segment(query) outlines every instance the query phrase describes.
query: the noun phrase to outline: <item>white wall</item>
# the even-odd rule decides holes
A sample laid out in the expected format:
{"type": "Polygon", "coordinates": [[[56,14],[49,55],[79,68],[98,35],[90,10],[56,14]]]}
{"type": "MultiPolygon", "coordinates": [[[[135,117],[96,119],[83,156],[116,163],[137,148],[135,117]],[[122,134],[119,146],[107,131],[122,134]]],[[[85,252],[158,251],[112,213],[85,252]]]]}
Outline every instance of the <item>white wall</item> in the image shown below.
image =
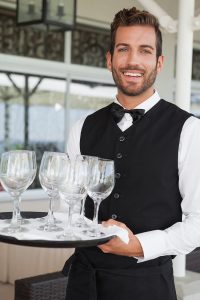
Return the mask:
{"type": "Polygon", "coordinates": [[[168,101],[173,102],[174,100],[174,93],[175,81],[174,77],[175,63],[175,50],[176,38],[176,34],[163,33],[163,45],[164,65],[163,69],[161,72],[158,76],[156,84],[156,88],[157,88],[161,97],[168,101]]]}
{"type": "Polygon", "coordinates": [[[105,27],[109,27],[112,20],[115,14],[120,10],[124,8],[130,8],[134,6],[136,6],[138,9],[142,9],[142,7],[137,1],[129,0],[100,0],[102,1],[96,0],[77,0],[77,10],[78,22],[79,20],[83,21],[85,19],[95,20],[100,26],[105,27]]]}

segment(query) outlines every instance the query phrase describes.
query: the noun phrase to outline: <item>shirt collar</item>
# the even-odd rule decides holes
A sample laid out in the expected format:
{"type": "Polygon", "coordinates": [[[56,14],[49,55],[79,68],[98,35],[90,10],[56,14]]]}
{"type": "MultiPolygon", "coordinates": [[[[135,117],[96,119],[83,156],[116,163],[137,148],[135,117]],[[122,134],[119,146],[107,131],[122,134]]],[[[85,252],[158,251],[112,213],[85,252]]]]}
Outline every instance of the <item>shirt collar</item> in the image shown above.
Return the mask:
{"type": "MultiPolygon", "coordinates": [[[[143,102],[139,104],[139,105],[134,108],[137,109],[144,109],[145,111],[145,113],[149,110],[156,104],[159,102],[160,98],[160,97],[157,91],[155,90],[154,94],[143,102]]],[[[121,106],[122,106],[117,99],[118,98],[115,98],[114,102],[120,105],[121,106]]]]}

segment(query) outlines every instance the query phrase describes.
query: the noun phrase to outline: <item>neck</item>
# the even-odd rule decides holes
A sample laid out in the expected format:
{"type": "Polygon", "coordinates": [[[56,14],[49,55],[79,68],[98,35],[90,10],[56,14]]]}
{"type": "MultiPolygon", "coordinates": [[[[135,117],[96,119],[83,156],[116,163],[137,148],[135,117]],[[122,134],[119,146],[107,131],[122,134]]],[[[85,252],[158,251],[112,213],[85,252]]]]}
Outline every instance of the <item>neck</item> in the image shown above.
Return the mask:
{"type": "Polygon", "coordinates": [[[136,107],[140,104],[147,100],[150,97],[154,94],[154,90],[153,88],[150,90],[146,91],[143,93],[139,95],[135,96],[129,96],[124,94],[120,91],[118,91],[117,98],[117,99],[122,106],[127,109],[132,109],[136,107]]]}

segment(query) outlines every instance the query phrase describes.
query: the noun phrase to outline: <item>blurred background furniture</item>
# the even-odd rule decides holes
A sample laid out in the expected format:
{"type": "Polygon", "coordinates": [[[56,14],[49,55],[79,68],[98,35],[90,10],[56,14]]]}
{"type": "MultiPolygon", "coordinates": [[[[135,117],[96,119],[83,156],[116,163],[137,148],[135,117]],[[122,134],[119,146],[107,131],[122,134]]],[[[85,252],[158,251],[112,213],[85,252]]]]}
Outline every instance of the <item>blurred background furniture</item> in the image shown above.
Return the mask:
{"type": "Polygon", "coordinates": [[[67,277],[66,277],[60,272],[53,272],[55,273],[51,273],[32,277],[22,279],[18,280],[15,281],[15,300],[65,300],[66,289],[67,283],[67,277]]]}
{"type": "MultiPolygon", "coordinates": [[[[73,253],[75,249],[57,248],[45,248],[22,246],[8,244],[0,242],[0,300],[6,300],[2,291],[1,288],[5,288],[5,286],[14,287],[15,281],[30,277],[38,276],[44,274],[53,273],[61,271],[63,267],[65,262],[73,253]]],[[[36,211],[48,211],[48,200],[45,198],[41,199],[31,199],[24,202],[26,203],[22,203],[22,209],[27,210],[31,208],[36,211]]],[[[7,201],[1,204],[1,211],[10,211],[12,208],[12,203],[7,201]]],[[[52,278],[56,279],[59,276],[53,276],[52,278]]],[[[29,298],[25,299],[28,300],[29,298]]]]}

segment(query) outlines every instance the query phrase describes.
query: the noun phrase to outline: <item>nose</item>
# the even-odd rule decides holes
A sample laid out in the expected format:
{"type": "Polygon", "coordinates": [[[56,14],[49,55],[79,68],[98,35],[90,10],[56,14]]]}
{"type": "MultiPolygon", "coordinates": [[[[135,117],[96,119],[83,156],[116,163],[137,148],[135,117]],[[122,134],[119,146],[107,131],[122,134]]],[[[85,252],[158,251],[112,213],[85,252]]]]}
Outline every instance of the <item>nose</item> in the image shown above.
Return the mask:
{"type": "Polygon", "coordinates": [[[137,48],[134,48],[130,49],[130,50],[128,54],[128,58],[129,62],[134,63],[134,64],[141,63],[141,57],[140,52],[137,48]]]}

